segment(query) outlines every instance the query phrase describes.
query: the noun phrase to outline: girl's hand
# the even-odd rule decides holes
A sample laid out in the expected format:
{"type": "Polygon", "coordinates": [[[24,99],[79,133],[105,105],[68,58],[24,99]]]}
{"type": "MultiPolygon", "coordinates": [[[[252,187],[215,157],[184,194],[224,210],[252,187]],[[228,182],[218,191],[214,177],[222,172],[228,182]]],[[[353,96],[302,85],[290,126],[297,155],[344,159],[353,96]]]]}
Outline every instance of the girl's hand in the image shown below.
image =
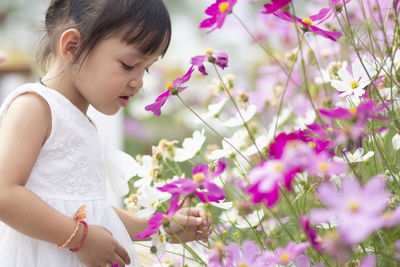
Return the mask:
{"type": "Polygon", "coordinates": [[[85,264],[88,267],[111,266],[117,263],[119,267],[123,267],[127,264],[130,264],[130,259],[128,254],[126,250],[113,238],[111,233],[107,229],[102,226],[96,225],[89,225],[87,236],[82,246],[77,253],[77,255],[81,262],[85,264]]]}
{"type": "Polygon", "coordinates": [[[205,213],[204,208],[194,207],[188,208],[182,208],[172,217],[168,226],[164,228],[169,237],[169,242],[173,243],[188,242],[194,240],[200,240],[206,242],[211,232],[211,227],[210,229],[211,222],[209,213],[205,213]]]}

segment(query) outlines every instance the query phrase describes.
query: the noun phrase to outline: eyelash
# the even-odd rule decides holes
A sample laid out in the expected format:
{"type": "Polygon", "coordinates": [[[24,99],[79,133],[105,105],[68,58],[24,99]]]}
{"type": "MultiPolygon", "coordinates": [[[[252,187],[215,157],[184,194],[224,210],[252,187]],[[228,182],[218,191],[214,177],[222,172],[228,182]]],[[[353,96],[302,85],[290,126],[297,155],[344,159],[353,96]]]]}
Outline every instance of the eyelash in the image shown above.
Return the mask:
{"type": "MultiPolygon", "coordinates": [[[[121,62],[122,66],[123,69],[128,71],[132,71],[133,70],[135,66],[130,66],[126,64],[121,62]]],[[[149,69],[147,66],[144,70],[144,72],[149,73],[149,69]]]]}

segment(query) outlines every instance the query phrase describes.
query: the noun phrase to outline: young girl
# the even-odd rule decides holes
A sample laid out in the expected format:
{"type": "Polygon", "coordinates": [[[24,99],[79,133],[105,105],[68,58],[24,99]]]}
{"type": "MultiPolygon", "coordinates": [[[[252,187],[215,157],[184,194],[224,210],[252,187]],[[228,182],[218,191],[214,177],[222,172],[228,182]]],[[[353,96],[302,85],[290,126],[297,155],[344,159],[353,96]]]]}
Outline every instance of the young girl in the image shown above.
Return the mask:
{"type": "MultiPolygon", "coordinates": [[[[16,267],[113,266],[141,266],[132,246],[131,238],[147,228],[147,222],[117,208],[111,207],[105,200],[105,173],[101,147],[96,129],[86,114],[89,104],[106,115],[114,114],[122,107],[126,107],[131,99],[142,87],[143,73],[161,56],[165,53],[169,44],[171,32],[169,15],[162,0],[52,0],[45,17],[47,41],[42,54],[42,62],[48,62],[48,71],[39,83],[26,84],[18,88],[5,100],[0,110],[0,218],[5,224],[1,232],[0,247],[0,266],[5,267],[16,267]]],[[[209,217],[203,215],[203,209],[183,209],[174,216],[174,220],[166,230],[168,235],[177,235],[182,241],[208,238],[209,217]],[[189,233],[180,230],[188,229],[189,233]]]]}

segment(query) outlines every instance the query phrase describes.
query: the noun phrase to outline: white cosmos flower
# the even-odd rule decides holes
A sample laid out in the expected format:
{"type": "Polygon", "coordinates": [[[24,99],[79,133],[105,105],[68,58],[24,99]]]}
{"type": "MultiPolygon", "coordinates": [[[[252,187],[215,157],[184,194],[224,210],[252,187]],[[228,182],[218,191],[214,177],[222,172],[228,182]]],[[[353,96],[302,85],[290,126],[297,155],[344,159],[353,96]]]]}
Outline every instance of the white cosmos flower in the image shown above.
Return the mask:
{"type": "Polygon", "coordinates": [[[365,92],[364,87],[371,83],[370,77],[372,78],[376,73],[376,71],[373,64],[364,57],[362,62],[368,71],[366,73],[360,60],[357,59],[356,61],[352,63],[352,75],[346,68],[342,68],[338,71],[338,75],[341,80],[332,80],[331,85],[337,90],[341,92],[339,96],[343,97],[353,95],[357,97],[363,96],[365,92]]]}
{"type": "Polygon", "coordinates": [[[152,161],[152,157],[148,155],[144,155],[141,159],[141,163],[137,171],[137,176],[141,177],[141,179],[138,179],[134,184],[135,187],[139,188],[146,185],[150,185],[150,184],[152,180],[153,166],[152,161]]]}
{"type": "Polygon", "coordinates": [[[316,114],[314,110],[312,109],[308,109],[304,117],[300,117],[300,116],[296,118],[294,123],[295,123],[294,129],[296,130],[299,129],[303,129],[307,127],[305,126],[311,124],[315,121],[316,117],[316,114]]]}
{"type": "Polygon", "coordinates": [[[219,202],[221,203],[214,202],[210,202],[211,205],[221,209],[223,209],[227,210],[232,208],[233,206],[233,202],[219,202]]]}
{"type": "Polygon", "coordinates": [[[347,157],[340,157],[334,156],[333,160],[337,162],[347,162],[347,160],[351,163],[357,162],[361,162],[365,161],[373,156],[374,156],[374,152],[372,151],[367,152],[364,156],[364,150],[363,148],[359,148],[353,153],[349,152],[345,152],[345,156],[347,157]]]}
{"type": "Polygon", "coordinates": [[[246,122],[248,122],[256,113],[256,109],[257,109],[256,105],[251,104],[245,109],[238,109],[240,110],[240,114],[237,112],[234,118],[231,118],[227,121],[222,123],[224,126],[229,127],[236,127],[242,125],[243,125],[243,120],[246,122]],[[240,115],[241,113],[242,117],[240,115]]]}
{"type": "Polygon", "coordinates": [[[222,158],[228,158],[236,155],[237,151],[231,146],[232,145],[241,152],[241,148],[245,145],[245,140],[247,136],[247,131],[245,130],[240,130],[236,132],[235,132],[231,138],[225,138],[231,145],[230,146],[227,142],[223,141],[222,142],[222,149],[219,149],[212,151],[208,157],[208,159],[213,160],[219,159],[222,158]]]}
{"type": "Polygon", "coordinates": [[[162,192],[150,186],[146,186],[142,187],[142,192],[143,193],[138,196],[138,205],[144,208],[145,209],[142,209],[137,212],[137,216],[140,218],[148,218],[152,215],[153,215],[157,208],[160,203],[164,202],[170,198],[172,196],[168,193],[162,192]]]}
{"type": "Polygon", "coordinates": [[[182,162],[192,158],[199,152],[206,139],[204,135],[204,128],[200,131],[194,131],[193,136],[192,138],[185,138],[182,144],[182,148],[176,148],[175,153],[174,160],[178,162],[182,162]]]}
{"type": "Polygon", "coordinates": [[[398,134],[397,134],[393,136],[392,141],[393,147],[395,151],[398,151],[400,148],[400,135],[398,134]]]}
{"type": "Polygon", "coordinates": [[[227,224],[234,224],[236,228],[243,229],[257,226],[262,220],[264,214],[263,210],[256,210],[251,213],[243,217],[247,218],[245,219],[241,216],[236,208],[232,208],[232,209],[222,213],[220,217],[219,217],[221,221],[227,224]]]}

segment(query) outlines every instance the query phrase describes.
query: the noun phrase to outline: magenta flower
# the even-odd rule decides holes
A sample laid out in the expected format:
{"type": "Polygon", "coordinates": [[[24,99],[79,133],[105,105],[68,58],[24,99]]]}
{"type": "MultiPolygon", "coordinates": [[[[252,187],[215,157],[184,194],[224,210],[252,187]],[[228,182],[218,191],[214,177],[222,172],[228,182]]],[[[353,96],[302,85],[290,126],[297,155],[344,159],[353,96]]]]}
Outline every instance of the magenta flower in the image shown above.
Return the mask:
{"type": "Polygon", "coordinates": [[[198,69],[202,75],[208,75],[205,69],[204,63],[205,61],[209,61],[211,63],[215,64],[221,68],[222,69],[226,68],[228,65],[228,56],[226,53],[222,52],[214,52],[210,50],[211,51],[206,51],[206,54],[193,57],[192,56],[191,63],[192,65],[198,67],[198,69]]]}
{"type": "Polygon", "coordinates": [[[214,172],[210,174],[208,165],[197,165],[193,167],[193,179],[186,178],[182,178],[161,187],[157,187],[157,189],[163,192],[167,192],[175,196],[188,196],[192,194],[196,194],[202,202],[218,202],[221,200],[225,199],[225,193],[222,189],[212,182],[212,179],[220,175],[224,171],[226,167],[226,163],[224,159],[221,159],[218,163],[216,168],[214,172]]]}
{"type": "Polygon", "coordinates": [[[307,217],[305,216],[300,216],[300,226],[303,231],[310,242],[312,248],[318,252],[322,251],[322,244],[320,241],[321,238],[320,237],[315,230],[315,229],[312,228],[307,217]]]}
{"type": "Polygon", "coordinates": [[[160,227],[165,221],[169,221],[174,214],[181,208],[184,202],[184,199],[178,206],[179,199],[179,195],[176,195],[171,197],[169,210],[164,214],[160,212],[157,212],[149,219],[148,224],[149,227],[142,232],[142,233],[133,237],[136,239],[145,239],[153,234],[158,231],[160,227]]]}
{"type": "Polygon", "coordinates": [[[211,17],[204,20],[200,23],[199,28],[209,28],[213,27],[212,29],[207,32],[208,34],[218,28],[221,28],[225,20],[227,15],[232,11],[234,5],[236,4],[237,0],[216,0],[216,3],[213,4],[208,7],[205,11],[205,13],[211,17]]]}
{"type": "Polygon", "coordinates": [[[309,246],[309,244],[307,243],[300,243],[298,244],[292,241],[288,243],[288,245],[284,248],[277,248],[275,251],[275,260],[277,264],[289,264],[305,251],[309,246]]]}
{"type": "Polygon", "coordinates": [[[168,83],[166,87],[167,91],[157,97],[154,103],[146,106],[144,110],[151,111],[157,116],[160,116],[161,112],[161,108],[165,103],[169,97],[170,95],[179,93],[188,88],[181,85],[186,82],[191,78],[191,74],[192,74],[194,70],[193,66],[191,66],[187,73],[183,76],[172,81],[172,82],[168,83]]]}
{"type": "Polygon", "coordinates": [[[287,21],[292,22],[295,20],[303,26],[304,31],[309,31],[309,30],[325,38],[329,39],[333,41],[337,41],[337,40],[342,34],[338,32],[332,32],[324,30],[312,24],[316,21],[318,25],[318,21],[324,19],[325,15],[326,14],[321,14],[319,13],[315,15],[313,15],[308,18],[302,19],[289,13],[290,12],[277,12],[273,14],[282,19],[287,21]]]}
{"type": "Polygon", "coordinates": [[[342,183],[342,189],[338,192],[332,183],[325,183],[320,185],[317,190],[320,201],[326,205],[328,209],[315,209],[311,211],[309,215],[310,221],[314,224],[330,221],[334,221],[339,224],[338,228],[341,239],[348,244],[355,244],[365,239],[369,234],[378,229],[381,225],[381,215],[386,206],[389,195],[385,188],[385,180],[380,177],[375,177],[369,181],[364,187],[361,187],[358,181],[353,178],[345,178],[342,183]]]}
{"type": "Polygon", "coordinates": [[[264,6],[266,10],[264,11],[261,12],[265,14],[270,14],[275,12],[281,9],[282,9],[288,5],[291,1],[292,0],[271,0],[272,3],[268,3],[264,5],[264,6]]]}

